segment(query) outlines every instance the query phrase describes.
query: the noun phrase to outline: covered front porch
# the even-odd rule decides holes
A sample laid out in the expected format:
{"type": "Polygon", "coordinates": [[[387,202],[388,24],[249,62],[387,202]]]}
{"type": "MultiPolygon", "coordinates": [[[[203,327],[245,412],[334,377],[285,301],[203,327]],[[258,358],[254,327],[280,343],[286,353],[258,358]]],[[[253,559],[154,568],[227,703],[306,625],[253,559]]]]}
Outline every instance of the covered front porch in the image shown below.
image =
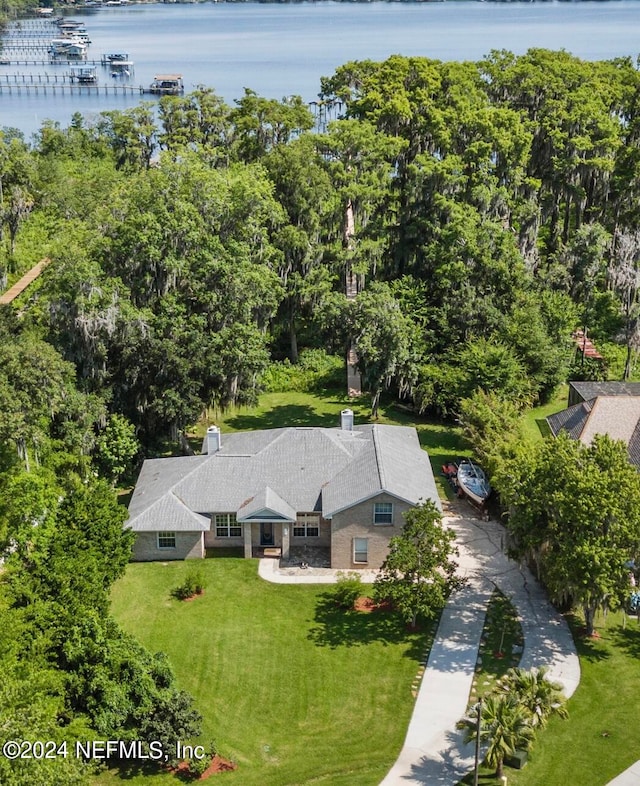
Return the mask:
{"type": "Polygon", "coordinates": [[[249,558],[276,557],[287,563],[293,559],[297,564],[306,563],[330,562],[331,530],[331,523],[322,519],[320,512],[298,512],[267,485],[266,487],[242,504],[236,515],[237,521],[243,528],[244,557],[249,558]],[[321,549],[328,552],[320,557],[313,549],[321,549]]]}
{"type": "Polygon", "coordinates": [[[244,554],[245,558],[255,557],[259,558],[272,556],[288,559],[290,552],[291,534],[293,522],[257,521],[244,521],[243,525],[244,545],[244,554]]]}
{"type": "Polygon", "coordinates": [[[293,565],[297,566],[304,565],[327,568],[331,566],[330,522],[318,522],[317,536],[302,536],[300,527],[296,528],[296,522],[280,521],[243,521],[244,553],[245,558],[280,558],[282,566],[293,565]]]}

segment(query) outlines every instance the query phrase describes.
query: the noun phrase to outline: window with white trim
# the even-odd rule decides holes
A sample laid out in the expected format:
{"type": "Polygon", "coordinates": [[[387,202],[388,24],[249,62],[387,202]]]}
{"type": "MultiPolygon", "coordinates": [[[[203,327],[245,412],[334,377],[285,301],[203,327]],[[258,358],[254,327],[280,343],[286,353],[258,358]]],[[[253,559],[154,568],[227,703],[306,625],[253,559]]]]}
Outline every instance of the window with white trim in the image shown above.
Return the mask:
{"type": "Polygon", "coordinates": [[[357,538],[353,538],[353,563],[368,563],[368,538],[357,538]]]}
{"type": "Polygon", "coordinates": [[[320,515],[315,513],[299,513],[293,528],[293,533],[294,537],[319,537],[320,515]]]}
{"type": "Polygon", "coordinates": [[[393,524],[393,503],[379,502],[374,504],[374,525],[389,525],[393,524]]]}
{"type": "Polygon", "coordinates": [[[242,537],[242,525],[237,522],[235,513],[217,513],[215,516],[216,537],[242,537]]]}
{"type": "Polygon", "coordinates": [[[157,532],[157,545],[159,549],[176,548],[176,539],[175,532],[157,532]]]}

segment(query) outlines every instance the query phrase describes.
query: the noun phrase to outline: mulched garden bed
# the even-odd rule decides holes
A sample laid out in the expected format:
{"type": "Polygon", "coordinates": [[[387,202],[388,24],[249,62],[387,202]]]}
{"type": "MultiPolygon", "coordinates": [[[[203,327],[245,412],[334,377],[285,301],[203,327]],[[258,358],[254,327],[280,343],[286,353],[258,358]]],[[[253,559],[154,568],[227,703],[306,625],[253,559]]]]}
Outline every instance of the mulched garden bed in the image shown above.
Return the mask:
{"type": "Polygon", "coordinates": [[[178,766],[171,770],[186,779],[193,781],[201,781],[206,779],[213,775],[223,772],[232,771],[237,769],[237,764],[216,754],[212,759],[211,763],[202,775],[198,776],[189,776],[189,763],[185,761],[181,762],[178,766]]]}
{"type": "Polygon", "coordinates": [[[388,602],[377,603],[371,598],[365,596],[361,596],[356,601],[354,605],[354,610],[359,612],[368,613],[379,611],[392,611],[392,604],[388,602]]]}

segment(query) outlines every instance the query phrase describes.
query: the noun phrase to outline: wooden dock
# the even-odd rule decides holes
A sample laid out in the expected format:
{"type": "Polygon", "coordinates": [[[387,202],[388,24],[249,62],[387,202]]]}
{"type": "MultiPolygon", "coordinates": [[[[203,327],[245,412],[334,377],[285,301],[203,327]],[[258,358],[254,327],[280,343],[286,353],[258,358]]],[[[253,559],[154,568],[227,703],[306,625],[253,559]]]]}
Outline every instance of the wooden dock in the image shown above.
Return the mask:
{"type": "Polygon", "coordinates": [[[41,59],[25,58],[3,57],[0,52],[0,65],[11,66],[52,66],[91,65],[95,66],[100,65],[105,65],[102,60],[81,58],[82,59],[69,59],[55,58],[41,59]]]}
{"type": "Polygon", "coordinates": [[[45,257],[25,274],[21,279],[2,295],[0,297],[0,305],[9,304],[31,284],[42,272],[46,266],[50,263],[50,259],[45,257]]]}
{"type": "Polygon", "coordinates": [[[142,86],[138,86],[126,84],[108,83],[99,84],[95,83],[83,83],[76,80],[64,81],[60,77],[58,81],[47,82],[5,83],[0,82],[0,94],[16,95],[37,93],[57,95],[83,94],[106,95],[143,95],[146,91],[142,86]]]}
{"type": "Polygon", "coordinates": [[[26,84],[61,84],[68,83],[73,80],[72,74],[66,73],[59,73],[51,74],[47,73],[15,74],[4,74],[0,73],[0,85],[7,84],[21,85],[26,84]]]}

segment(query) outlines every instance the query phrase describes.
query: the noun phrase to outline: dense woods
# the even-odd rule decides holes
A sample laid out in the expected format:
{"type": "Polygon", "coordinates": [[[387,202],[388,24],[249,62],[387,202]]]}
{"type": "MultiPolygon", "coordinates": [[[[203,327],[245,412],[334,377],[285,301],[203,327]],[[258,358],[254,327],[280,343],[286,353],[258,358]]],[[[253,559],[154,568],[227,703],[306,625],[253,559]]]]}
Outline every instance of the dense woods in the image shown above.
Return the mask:
{"type": "MultiPolygon", "coordinates": [[[[589,63],[562,52],[532,50],[522,56],[495,51],[478,63],[450,63],[395,56],[383,63],[349,62],[323,81],[320,99],[311,111],[300,99],[267,100],[249,91],[231,108],[208,88],[130,110],[105,112],[90,123],[75,115],[67,128],[45,122],[31,143],[10,127],[0,132],[0,282],[4,286],[45,255],[52,263],[14,307],[0,310],[0,548],[6,557],[0,597],[0,661],[4,672],[0,708],[16,736],[153,738],[169,740],[175,727],[197,733],[197,712],[177,689],[163,656],[148,654],[116,628],[108,613],[108,589],[127,564],[130,542],[111,487],[163,438],[180,439],[206,408],[252,403],[283,362],[327,365],[325,351],[342,357],[353,344],[374,410],[384,390],[423,412],[450,419],[462,413],[472,433],[479,410],[497,418],[496,434],[519,407],[545,401],[567,376],[631,376],[639,344],[640,232],[640,74],[630,59],[589,63]],[[576,361],[570,333],[585,325],[606,362],[576,361]],[[354,276],[359,293],[347,301],[344,282],[354,276]]],[[[0,780],[15,783],[81,783],[83,767],[73,760],[33,761],[23,769],[0,758],[0,780]]]]}

